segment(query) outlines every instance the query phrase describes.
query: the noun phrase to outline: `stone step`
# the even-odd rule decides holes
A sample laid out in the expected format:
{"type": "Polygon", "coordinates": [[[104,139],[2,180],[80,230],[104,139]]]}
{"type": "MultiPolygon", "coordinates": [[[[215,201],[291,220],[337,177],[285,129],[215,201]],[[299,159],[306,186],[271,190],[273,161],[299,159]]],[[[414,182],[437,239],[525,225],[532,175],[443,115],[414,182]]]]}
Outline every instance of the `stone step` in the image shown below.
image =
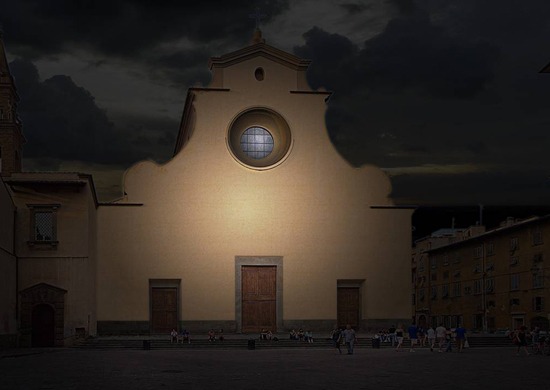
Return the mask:
{"type": "MultiPolygon", "coordinates": [[[[317,339],[315,342],[311,343],[286,339],[281,339],[277,341],[270,341],[253,339],[253,343],[248,339],[242,338],[227,338],[223,341],[215,341],[211,342],[206,339],[196,339],[191,341],[191,343],[172,343],[168,340],[164,339],[128,338],[106,339],[102,338],[90,338],[79,344],[73,348],[86,349],[196,349],[200,348],[205,349],[245,349],[302,348],[332,348],[332,344],[330,339],[326,338],[317,339]]],[[[472,337],[468,339],[471,348],[496,347],[509,347],[513,346],[509,339],[502,337],[472,337]]],[[[354,345],[358,348],[373,348],[372,338],[359,338],[358,342],[354,345]]],[[[392,348],[391,343],[381,342],[379,348],[392,348]]],[[[410,348],[410,340],[405,339],[403,343],[403,348],[410,348]]]]}

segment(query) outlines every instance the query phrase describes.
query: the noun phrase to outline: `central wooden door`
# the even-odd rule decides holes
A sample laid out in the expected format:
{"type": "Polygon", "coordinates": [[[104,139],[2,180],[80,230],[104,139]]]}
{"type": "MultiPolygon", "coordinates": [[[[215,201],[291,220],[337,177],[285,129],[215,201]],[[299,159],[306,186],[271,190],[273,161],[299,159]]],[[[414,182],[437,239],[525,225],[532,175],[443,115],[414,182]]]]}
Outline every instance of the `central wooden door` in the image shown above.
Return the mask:
{"type": "Polygon", "coordinates": [[[174,329],[178,330],[177,305],[177,288],[158,288],[154,287],[151,291],[152,309],[151,315],[152,319],[152,333],[162,333],[169,334],[173,328],[174,329]]]}
{"type": "Polygon", "coordinates": [[[337,290],[337,321],[339,327],[344,327],[349,323],[353,328],[357,328],[359,324],[359,287],[339,287],[337,290]]]}
{"type": "Polygon", "coordinates": [[[258,333],[264,328],[276,333],[276,266],[242,266],[242,333],[258,333]]]}

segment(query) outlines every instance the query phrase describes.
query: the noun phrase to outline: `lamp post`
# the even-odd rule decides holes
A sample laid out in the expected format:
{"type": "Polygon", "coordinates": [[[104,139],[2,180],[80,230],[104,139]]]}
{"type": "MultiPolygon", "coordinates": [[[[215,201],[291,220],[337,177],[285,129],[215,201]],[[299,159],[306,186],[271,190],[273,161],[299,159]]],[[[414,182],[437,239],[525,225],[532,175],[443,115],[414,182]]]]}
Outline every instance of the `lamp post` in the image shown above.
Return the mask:
{"type": "Polygon", "coordinates": [[[488,323],[487,316],[486,293],[486,276],[485,253],[485,244],[483,241],[481,245],[482,263],[482,299],[483,321],[482,325],[483,331],[485,333],[489,332],[488,331],[487,327],[488,323]]]}

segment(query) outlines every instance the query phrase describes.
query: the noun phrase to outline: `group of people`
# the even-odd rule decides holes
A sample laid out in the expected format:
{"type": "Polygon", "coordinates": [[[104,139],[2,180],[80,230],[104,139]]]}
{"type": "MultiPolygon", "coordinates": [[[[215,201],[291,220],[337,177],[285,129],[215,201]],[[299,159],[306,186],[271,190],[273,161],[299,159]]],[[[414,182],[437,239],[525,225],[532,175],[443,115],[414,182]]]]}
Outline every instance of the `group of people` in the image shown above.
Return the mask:
{"type": "Polygon", "coordinates": [[[292,340],[304,341],[306,342],[313,343],[314,340],[312,331],[310,330],[306,330],[305,333],[301,327],[297,332],[295,329],[291,329],[289,333],[289,338],[292,340]]]}
{"type": "Polygon", "coordinates": [[[181,343],[187,342],[189,344],[191,343],[190,334],[186,329],[183,329],[179,334],[176,329],[172,329],[170,336],[171,343],[177,343],[181,341],[181,343]]]}
{"type": "Polygon", "coordinates": [[[223,329],[220,329],[217,333],[214,329],[210,329],[208,332],[208,339],[210,342],[218,340],[220,341],[224,341],[224,336],[223,329]]]}
{"type": "MultiPolygon", "coordinates": [[[[452,329],[439,324],[435,329],[431,326],[426,330],[418,326],[413,322],[406,331],[410,340],[410,352],[415,352],[415,347],[424,347],[429,346],[432,352],[437,348],[439,352],[452,352],[453,343],[455,343],[459,353],[462,352],[464,348],[468,347],[466,332],[465,328],[459,324],[456,328],[452,329]]],[[[399,324],[395,330],[395,337],[397,344],[395,351],[401,351],[405,335],[405,330],[403,324],[399,324]]]]}
{"type": "Polygon", "coordinates": [[[278,338],[274,337],[272,332],[271,331],[271,330],[263,328],[260,334],[260,340],[273,340],[278,338]]]}
{"type": "Polygon", "coordinates": [[[517,347],[516,355],[519,355],[522,349],[526,355],[535,354],[546,354],[550,355],[550,349],[547,340],[546,334],[541,335],[540,327],[536,326],[529,333],[526,326],[524,324],[514,331],[511,331],[507,333],[508,336],[517,347]],[[532,352],[528,351],[528,337],[531,341],[532,352]]]}
{"type": "MultiPolygon", "coordinates": [[[[172,329],[170,333],[170,339],[171,343],[177,343],[181,342],[182,343],[186,342],[189,344],[191,343],[191,339],[190,334],[188,330],[184,329],[179,333],[176,329],[172,329]]],[[[223,329],[221,329],[217,332],[213,329],[208,330],[208,340],[211,341],[217,341],[215,340],[223,341],[224,339],[223,329]]]]}
{"type": "Polygon", "coordinates": [[[540,326],[535,326],[531,332],[532,343],[533,347],[533,354],[543,354],[550,355],[550,340],[547,332],[541,332],[540,326]]]}
{"type": "Polygon", "coordinates": [[[341,347],[341,343],[344,342],[347,348],[347,354],[349,355],[353,354],[354,350],[354,345],[357,340],[355,330],[348,323],[344,329],[343,329],[335,325],[331,333],[331,339],[334,347],[337,348],[340,354],[342,353],[341,347]]]}

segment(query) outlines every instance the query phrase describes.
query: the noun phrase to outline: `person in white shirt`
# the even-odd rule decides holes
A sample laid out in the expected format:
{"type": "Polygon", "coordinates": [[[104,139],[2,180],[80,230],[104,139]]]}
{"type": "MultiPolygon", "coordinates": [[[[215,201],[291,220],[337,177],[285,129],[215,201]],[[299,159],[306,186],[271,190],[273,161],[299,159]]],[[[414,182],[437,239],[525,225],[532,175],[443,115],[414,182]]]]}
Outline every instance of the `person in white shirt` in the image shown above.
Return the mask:
{"type": "Polygon", "coordinates": [[[446,329],[443,325],[444,324],[440,324],[435,330],[436,335],[439,346],[439,351],[437,352],[443,352],[443,346],[445,345],[446,329]]]}
{"type": "Polygon", "coordinates": [[[435,345],[436,337],[436,333],[432,326],[430,326],[427,331],[427,335],[428,343],[430,347],[430,350],[432,353],[435,345]]]}

